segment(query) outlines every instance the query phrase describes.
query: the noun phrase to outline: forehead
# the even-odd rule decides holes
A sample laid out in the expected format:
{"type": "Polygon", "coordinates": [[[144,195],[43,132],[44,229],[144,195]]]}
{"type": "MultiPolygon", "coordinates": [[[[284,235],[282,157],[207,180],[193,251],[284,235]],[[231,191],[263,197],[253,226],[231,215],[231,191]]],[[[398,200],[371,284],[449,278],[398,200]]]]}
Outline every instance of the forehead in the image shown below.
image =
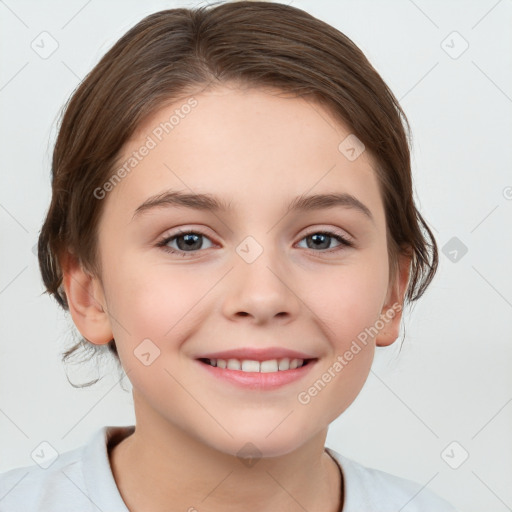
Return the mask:
{"type": "Polygon", "coordinates": [[[372,213],[378,218],[383,212],[372,157],[366,150],[356,160],[349,160],[339,146],[350,134],[349,128],[339,121],[323,106],[307,99],[294,97],[276,90],[244,89],[226,86],[183,97],[157,111],[142,123],[120,153],[119,167],[138,154],[135,164],[109,195],[123,199],[122,204],[132,212],[147,198],[170,189],[200,193],[210,193],[229,203],[236,211],[251,208],[252,213],[281,206],[306,193],[350,192],[366,204],[372,204],[372,213]],[[151,149],[141,151],[145,146],[151,149]]]}

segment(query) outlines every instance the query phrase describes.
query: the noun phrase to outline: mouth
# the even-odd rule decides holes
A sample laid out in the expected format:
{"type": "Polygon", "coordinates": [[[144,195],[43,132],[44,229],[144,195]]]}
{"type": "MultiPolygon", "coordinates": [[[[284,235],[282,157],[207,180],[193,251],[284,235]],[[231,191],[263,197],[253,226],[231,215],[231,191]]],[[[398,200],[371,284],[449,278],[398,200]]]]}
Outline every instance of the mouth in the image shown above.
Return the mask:
{"type": "Polygon", "coordinates": [[[319,358],[303,357],[307,354],[290,351],[272,351],[271,354],[260,351],[248,351],[244,349],[243,353],[231,351],[227,353],[217,353],[215,358],[212,353],[207,357],[200,357],[196,359],[197,363],[209,376],[222,385],[234,386],[248,391],[271,391],[305,379],[317,362],[319,358]]]}
{"type": "Polygon", "coordinates": [[[313,358],[308,359],[290,358],[286,358],[262,360],[228,358],[230,359],[210,358],[199,358],[198,360],[204,364],[222,369],[238,371],[246,373],[271,373],[284,372],[301,368],[311,363],[317,359],[313,358]]]}

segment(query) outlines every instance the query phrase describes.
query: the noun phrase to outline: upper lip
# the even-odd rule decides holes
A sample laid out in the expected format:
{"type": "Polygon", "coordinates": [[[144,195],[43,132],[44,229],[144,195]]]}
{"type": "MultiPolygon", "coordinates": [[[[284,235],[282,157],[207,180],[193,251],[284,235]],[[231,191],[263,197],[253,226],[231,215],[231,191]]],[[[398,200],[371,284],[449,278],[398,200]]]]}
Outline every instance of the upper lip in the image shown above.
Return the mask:
{"type": "Polygon", "coordinates": [[[262,361],[287,358],[294,359],[300,359],[304,360],[311,359],[317,359],[313,356],[302,352],[279,347],[273,348],[242,348],[204,354],[198,357],[197,359],[217,359],[226,360],[230,359],[262,361]]]}

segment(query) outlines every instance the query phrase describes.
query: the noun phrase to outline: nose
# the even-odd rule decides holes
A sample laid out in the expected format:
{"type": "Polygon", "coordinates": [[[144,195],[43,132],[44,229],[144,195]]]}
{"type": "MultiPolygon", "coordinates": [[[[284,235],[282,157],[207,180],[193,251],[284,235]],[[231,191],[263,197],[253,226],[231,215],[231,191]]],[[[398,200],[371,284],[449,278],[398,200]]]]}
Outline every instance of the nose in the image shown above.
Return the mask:
{"type": "Polygon", "coordinates": [[[293,276],[283,260],[283,256],[274,251],[265,248],[255,260],[245,259],[237,254],[234,259],[234,267],[224,285],[222,310],[225,316],[232,320],[239,320],[243,318],[255,324],[263,324],[274,321],[284,325],[294,320],[298,315],[302,306],[301,300],[294,290],[293,276]]]}

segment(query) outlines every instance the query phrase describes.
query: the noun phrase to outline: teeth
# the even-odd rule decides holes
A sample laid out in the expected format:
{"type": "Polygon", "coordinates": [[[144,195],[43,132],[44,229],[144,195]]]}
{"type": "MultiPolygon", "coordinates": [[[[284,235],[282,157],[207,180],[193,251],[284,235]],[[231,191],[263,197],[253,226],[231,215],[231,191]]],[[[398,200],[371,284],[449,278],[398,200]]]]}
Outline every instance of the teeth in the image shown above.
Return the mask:
{"type": "Polygon", "coordinates": [[[227,369],[236,370],[241,370],[241,364],[239,360],[235,359],[229,359],[227,362],[227,369]]]}
{"type": "Polygon", "coordinates": [[[251,360],[243,360],[241,366],[241,370],[245,372],[260,372],[260,362],[251,360]]]}
{"type": "Polygon", "coordinates": [[[213,359],[208,360],[209,364],[220,368],[248,372],[255,372],[268,373],[280,371],[284,371],[298,368],[304,365],[304,360],[300,359],[294,359],[284,358],[279,360],[276,359],[263,361],[230,359],[229,360],[213,359]]]}
{"type": "Polygon", "coordinates": [[[280,361],[279,362],[279,369],[280,371],[287,370],[290,368],[290,360],[289,358],[285,358],[280,361]]]}
{"type": "Polygon", "coordinates": [[[277,360],[269,360],[267,361],[262,361],[260,364],[260,369],[259,371],[263,373],[272,372],[277,372],[278,370],[278,365],[277,360]]]}

